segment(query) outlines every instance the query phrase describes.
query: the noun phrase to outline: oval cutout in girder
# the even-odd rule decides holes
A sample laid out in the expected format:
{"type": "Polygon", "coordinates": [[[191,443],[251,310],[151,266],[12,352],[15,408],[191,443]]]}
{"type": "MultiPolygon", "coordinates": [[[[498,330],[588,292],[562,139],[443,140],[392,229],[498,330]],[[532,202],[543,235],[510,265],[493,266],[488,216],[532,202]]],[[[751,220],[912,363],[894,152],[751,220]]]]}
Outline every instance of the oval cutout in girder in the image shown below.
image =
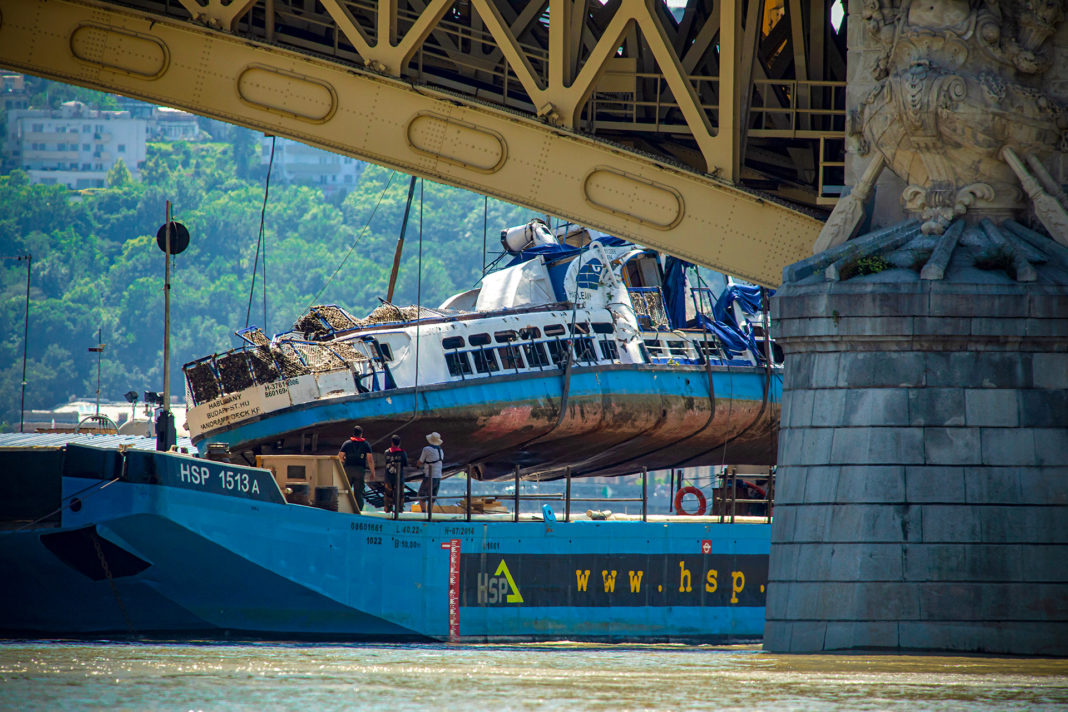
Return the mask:
{"type": "Polygon", "coordinates": [[[170,59],[169,50],[163,42],[155,37],[94,24],[81,24],[71,33],[69,43],[71,53],[78,60],[104,68],[151,80],[160,77],[168,68],[170,59]]]}
{"type": "Polygon", "coordinates": [[[589,204],[596,208],[615,215],[619,215],[657,229],[668,230],[678,225],[684,214],[684,202],[682,196],[672,187],[660,184],[607,167],[602,166],[593,169],[586,177],[583,183],[584,197],[589,204]]]}
{"type": "Polygon", "coordinates": [[[237,78],[237,92],[241,100],[254,107],[312,123],[324,123],[332,118],[337,109],[337,94],[332,86],[320,80],[279,69],[260,65],[250,65],[237,78]]]}
{"type": "Polygon", "coordinates": [[[490,174],[498,172],[507,159],[507,144],[504,136],[495,131],[466,122],[431,113],[419,113],[408,123],[407,136],[409,145],[414,151],[475,172],[490,174]]]}

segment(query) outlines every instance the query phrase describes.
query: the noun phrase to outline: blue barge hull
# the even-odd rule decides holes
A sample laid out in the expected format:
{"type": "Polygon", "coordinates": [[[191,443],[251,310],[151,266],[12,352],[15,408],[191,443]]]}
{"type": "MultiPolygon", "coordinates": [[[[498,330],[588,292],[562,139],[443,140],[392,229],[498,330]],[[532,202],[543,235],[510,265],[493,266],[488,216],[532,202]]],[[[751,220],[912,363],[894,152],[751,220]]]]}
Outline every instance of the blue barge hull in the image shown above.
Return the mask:
{"type": "MultiPolygon", "coordinates": [[[[61,458],[54,451],[38,452],[40,464],[60,465],[61,511],[45,521],[0,532],[0,631],[7,635],[246,637],[299,639],[496,641],[500,640],[578,639],[620,641],[721,641],[759,638],[763,633],[770,525],[761,523],[721,523],[711,518],[664,518],[660,521],[520,521],[435,514],[433,522],[409,513],[397,521],[375,514],[353,515],[286,503],[269,471],[174,455],[68,445],[61,458]]],[[[33,467],[34,453],[22,450],[18,462],[33,467]]]]}

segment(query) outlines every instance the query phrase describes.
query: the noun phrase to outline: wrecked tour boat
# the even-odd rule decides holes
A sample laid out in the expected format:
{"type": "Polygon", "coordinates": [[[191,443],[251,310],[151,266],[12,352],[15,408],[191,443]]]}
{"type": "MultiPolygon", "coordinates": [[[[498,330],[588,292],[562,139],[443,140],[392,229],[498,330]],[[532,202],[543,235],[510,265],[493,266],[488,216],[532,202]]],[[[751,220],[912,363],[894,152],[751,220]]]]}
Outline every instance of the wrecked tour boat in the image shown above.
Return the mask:
{"type": "Polygon", "coordinates": [[[438,307],[397,307],[386,302],[360,320],[339,306],[313,306],[288,332],[269,338],[255,327],[237,332],[248,345],[185,364],[189,433],[201,453],[214,444],[253,464],[257,455],[295,453],[335,454],[358,422],[376,449],[396,432],[418,443],[426,432],[438,431],[446,441],[446,471],[467,470],[484,479],[511,474],[517,466],[524,478],[558,478],[566,467],[576,477],[721,463],[775,464],[781,388],[781,355],[761,320],[761,289],[732,284],[715,296],[681,260],[573,225],[554,230],[539,220],[501,232],[507,264],[483,276],[480,287],[452,296],[438,307]]]}

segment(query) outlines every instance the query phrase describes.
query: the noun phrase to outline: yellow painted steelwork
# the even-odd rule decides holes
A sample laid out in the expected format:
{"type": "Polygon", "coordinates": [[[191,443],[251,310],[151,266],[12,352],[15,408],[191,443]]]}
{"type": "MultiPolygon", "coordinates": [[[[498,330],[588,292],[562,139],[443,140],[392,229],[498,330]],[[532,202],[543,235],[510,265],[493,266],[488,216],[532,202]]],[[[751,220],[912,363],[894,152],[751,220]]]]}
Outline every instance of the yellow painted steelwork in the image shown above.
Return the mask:
{"type": "MultiPolygon", "coordinates": [[[[822,157],[810,147],[841,136],[844,112],[835,106],[838,82],[812,75],[810,54],[826,55],[822,42],[815,52],[784,19],[773,24],[757,3],[695,1],[680,24],[665,18],[666,7],[650,0],[534,2],[518,13],[506,0],[356,2],[352,0],[207,0],[0,0],[0,66],[180,108],[479,192],[591,226],[763,284],[779,284],[782,266],[808,255],[822,223],[811,214],[770,198],[771,192],[814,206],[824,204],[814,186],[823,186],[822,157]],[[791,42],[796,47],[792,64],[778,61],[791,42]],[[808,74],[788,76],[798,64],[808,74]]],[[[790,2],[785,17],[801,5],[790,2]]]]}

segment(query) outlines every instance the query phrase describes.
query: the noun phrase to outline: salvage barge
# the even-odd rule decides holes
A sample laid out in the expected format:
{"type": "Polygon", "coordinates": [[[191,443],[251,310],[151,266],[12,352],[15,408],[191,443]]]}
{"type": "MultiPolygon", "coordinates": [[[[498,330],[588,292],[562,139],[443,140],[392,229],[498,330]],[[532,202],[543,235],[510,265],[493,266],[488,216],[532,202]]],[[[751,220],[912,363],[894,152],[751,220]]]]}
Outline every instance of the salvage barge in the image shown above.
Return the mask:
{"type": "Polygon", "coordinates": [[[760,638],[763,629],[770,526],[764,518],[732,522],[705,516],[638,516],[596,522],[584,515],[565,522],[548,510],[539,515],[472,513],[471,500],[463,513],[354,513],[337,458],[285,456],[252,467],[151,450],[152,441],[114,443],[98,436],[62,445],[25,441],[39,436],[0,437],[0,474],[10,495],[0,509],[0,570],[0,630],[7,636],[131,636],[135,637],[481,641],[563,639],[617,641],[727,641],[760,638]],[[341,493],[337,500],[312,506],[287,502],[284,492],[296,481],[341,493]]]}

